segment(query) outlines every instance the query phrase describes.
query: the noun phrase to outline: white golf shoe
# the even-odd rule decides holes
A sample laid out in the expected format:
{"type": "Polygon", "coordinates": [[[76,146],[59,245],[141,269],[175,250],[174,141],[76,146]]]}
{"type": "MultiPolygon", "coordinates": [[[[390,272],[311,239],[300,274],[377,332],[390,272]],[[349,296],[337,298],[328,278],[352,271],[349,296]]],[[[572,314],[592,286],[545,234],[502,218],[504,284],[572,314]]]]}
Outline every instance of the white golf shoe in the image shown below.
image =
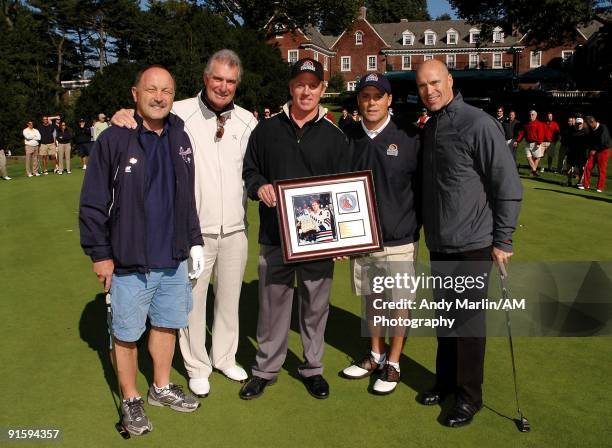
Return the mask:
{"type": "Polygon", "coordinates": [[[207,397],[210,391],[210,384],[208,378],[191,378],[189,381],[189,389],[196,395],[201,398],[207,397]]]}

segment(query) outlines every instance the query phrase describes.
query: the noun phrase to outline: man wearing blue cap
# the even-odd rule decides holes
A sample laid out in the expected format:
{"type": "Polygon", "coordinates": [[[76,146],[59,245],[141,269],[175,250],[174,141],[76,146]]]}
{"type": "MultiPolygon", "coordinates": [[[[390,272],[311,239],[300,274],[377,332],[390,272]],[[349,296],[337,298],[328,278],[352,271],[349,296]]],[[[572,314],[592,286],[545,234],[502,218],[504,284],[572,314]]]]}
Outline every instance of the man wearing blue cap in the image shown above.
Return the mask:
{"type": "MultiPolygon", "coordinates": [[[[361,122],[348,131],[353,157],[353,170],[372,170],[384,245],[384,251],[371,254],[351,260],[354,292],[364,297],[368,332],[371,337],[371,349],[368,354],[342,371],[344,377],[350,379],[367,378],[376,371],[380,374],[373,387],[374,394],[385,395],[393,392],[400,379],[400,367],[399,362],[405,341],[405,327],[376,327],[372,324],[374,311],[371,304],[377,299],[396,302],[401,291],[403,298],[412,299],[403,291],[387,290],[383,295],[371,293],[368,283],[374,271],[378,275],[391,276],[407,274],[414,275],[414,264],[417,254],[420,224],[417,212],[417,203],[419,183],[417,176],[419,149],[419,139],[416,129],[402,130],[391,119],[389,110],[392,100],[390,83],[386,77],[379,73],[372,73],[362,77],[358,88],[357,101],[362,118],[361,122]],[[389,350],[385,345],[385,335],[389,336],[389,350]]],[[[409,318],[408,310],[395,310],[386,317],[395,318],[409,318]]]]}

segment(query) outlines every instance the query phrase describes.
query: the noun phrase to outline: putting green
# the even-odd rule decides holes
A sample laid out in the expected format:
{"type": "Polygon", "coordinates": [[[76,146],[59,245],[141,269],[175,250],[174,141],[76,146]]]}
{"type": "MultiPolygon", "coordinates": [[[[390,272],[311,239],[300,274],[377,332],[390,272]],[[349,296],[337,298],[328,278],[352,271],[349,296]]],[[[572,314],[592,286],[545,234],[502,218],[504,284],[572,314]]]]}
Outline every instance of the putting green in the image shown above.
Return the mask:
{"type": "MultiPolygon", "coordinates": [[[[434,384],[435,339],[431,338],[409,338],[401,361],[402,383],[391,396],[379,397],[367,393],[368,380],[345,381],[336,374],[367,348],[367,340],[359,336],[359,300],[350,293],[347,262],[336,265],[325,357],[326,374],[331,386],[331,399],[321,401],[311,398],[294,374],[302,356],[296,322],[292,324],[287,361],[278,382],[257,400],[246,402],[238,399],[239,386],[216,373],[211,376],[211,393],[196,413],[183,415],[164,408],[145,407],[156,429],[144,437],[123,441],[112,427],[117,418],[112,389],[117,387],[107,359],[106,315],[100,288],[79,245],[77,211],[83,172],[75,168],[72,175],[23,178],[21,167],[11,163],[9,173],[15,180],[0,183],[0,312],[4,321],[0,331],[4,391],[0,427],[62,428],[63,442],[35,446],[107,447],[112,446],[228,446],[243,447],[332,446],[345,447],[368,446],[511,446],[609,446],[612,435],[611,380],[612,340],[607,337],[579,338],[515,338],[522,407],[534,428],[530,434],[520,434],[509,419],[516,417],[509,355],[506,338],[488,339],[485,375],[485,406],[470,427],[449,430],[438,423],[441,407],[424,408],[415,402],[416,392],[434,384]]],[[[610,260],[612,251],[612,195],[582,192],[546,182],[555,178],[549,175],[543,180],[524,179],[525,198],[515,241],[516,260],[610,260]]],[[[248,367],[254,360],[257,307],[257,215],[255,203],[249,203],[250,249],[241,302],[241,332],[238,361],[248,367]]],[[[142,350],[138,384],[143,395],[152,374],[147,354],[142,350]]],[[[174,361],[173,381],[186,385],[185,373],[179,354],[174,361]]],[[[422,245],[419,258],[424,261],[428,254],[422,245]]]]}

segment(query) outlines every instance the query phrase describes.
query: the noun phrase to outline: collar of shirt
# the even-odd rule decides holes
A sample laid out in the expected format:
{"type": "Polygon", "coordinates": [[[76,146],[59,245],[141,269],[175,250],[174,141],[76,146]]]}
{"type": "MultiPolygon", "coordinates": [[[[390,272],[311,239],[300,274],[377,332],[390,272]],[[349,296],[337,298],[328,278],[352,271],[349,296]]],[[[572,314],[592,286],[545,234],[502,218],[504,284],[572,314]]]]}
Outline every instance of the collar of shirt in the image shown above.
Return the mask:
{"type": "Polygon", "coordinates": [[[200,98],[204,105],[218,117],[234,109],[234,102],[232,101],[223,108],[222,110],[218,111],[214,108],[212,106],[208,100],[205,93],[205,90],[202,90],[200,94],[200,98]]]}
{"type": "Polygon", "coordinates": [[[382,132],[389,123],[390,121],[390,115],[388,115],[387,118],[383,124],[378,128],[374,130],[370,130],[364,125],[364,121],[363,120],[360,122],[362,127],[364,131],[368,136],[369,138],[373,139],[382,132]]]}

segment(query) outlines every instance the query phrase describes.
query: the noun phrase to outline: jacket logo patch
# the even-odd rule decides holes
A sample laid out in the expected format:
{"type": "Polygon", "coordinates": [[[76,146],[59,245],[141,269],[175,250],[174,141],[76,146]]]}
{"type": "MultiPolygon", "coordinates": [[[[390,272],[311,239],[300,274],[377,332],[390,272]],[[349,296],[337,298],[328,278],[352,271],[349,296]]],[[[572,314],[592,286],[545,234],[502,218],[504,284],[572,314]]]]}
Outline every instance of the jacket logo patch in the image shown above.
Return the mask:
{"type": "Polygon", "coordinates": [[[179,155],[181,156],[185,163],[191,163],[191,158],[192,157],[188,156],[192,154],[192,150],[190,147],[186,149],[185,149],[181,146],[180,145],[179,151],[179,155]]]}
{"type": "Polygon", "coordinates": [[[127,173],[131,173],[131,166],[127,165],[129,166],[126,166],[124,172],[127,173]]]}
{"type": "Polygon", "coordinates": [[[137,163],[137,159],[135,158],[130,158],[129,163],[133,165],[137,163]]]}
{"type": "Polygon", "coordinates": [[[387,155],[392,156],[398,156],[398,146],[395,144],[390,144],[387,149],[387,155]]]}

